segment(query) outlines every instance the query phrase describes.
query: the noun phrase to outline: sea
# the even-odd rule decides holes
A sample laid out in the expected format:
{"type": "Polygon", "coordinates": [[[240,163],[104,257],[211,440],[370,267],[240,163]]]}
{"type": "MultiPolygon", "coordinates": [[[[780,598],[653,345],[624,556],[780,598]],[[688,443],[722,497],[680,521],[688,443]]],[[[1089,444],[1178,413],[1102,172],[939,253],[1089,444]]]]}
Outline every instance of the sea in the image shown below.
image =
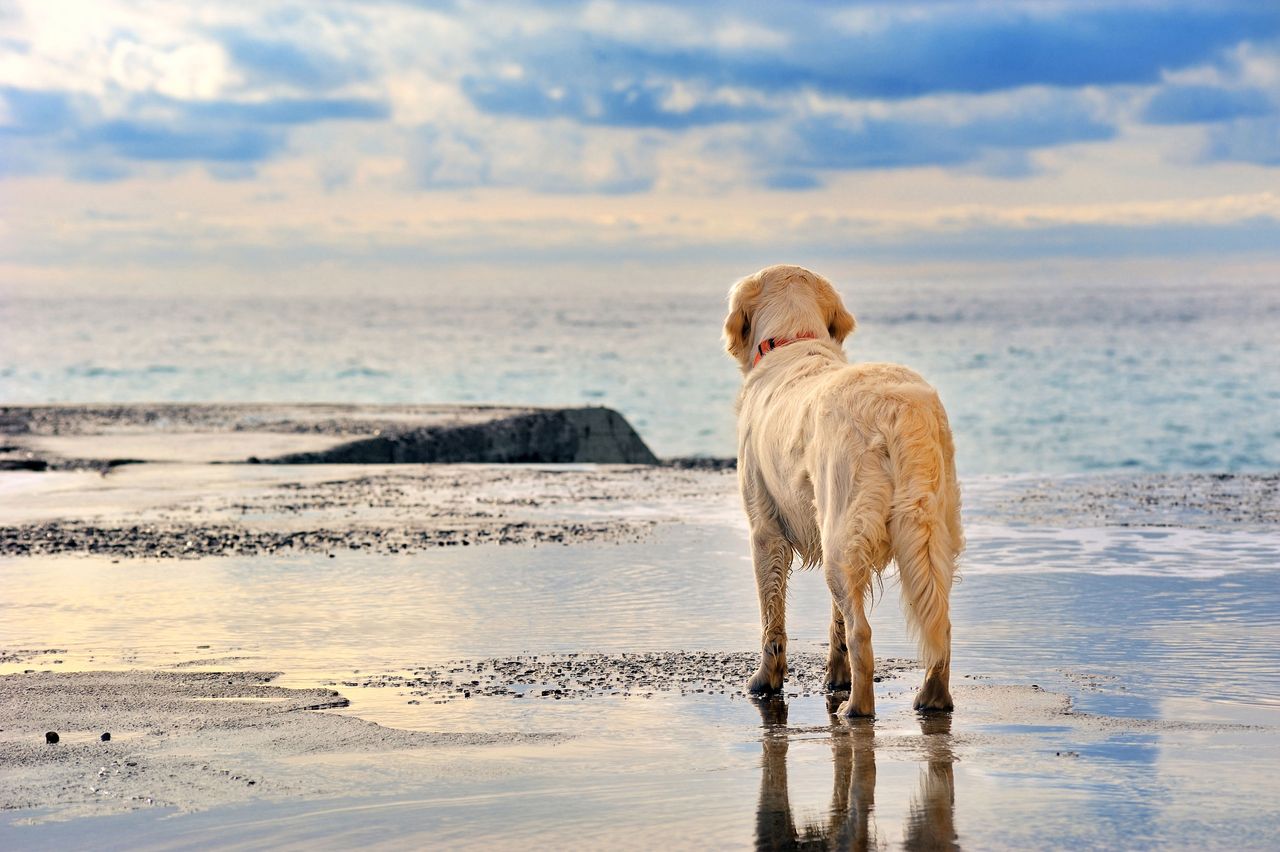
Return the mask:
{"type": "MultiPolygon", "coordinates": [[[[216,401],[601,405],[620,410],[659,456],[732,456],[735,450],[733,406],[741,376],[721,347],[724,289],[651,292],[601,283],[565,291],[427,286],[397,294],[348,291],[308,295],[67,295],[0,294],[0,403],[216,401]]],[[[860,325],[846,347],[851,360],[900,362],[919,370],[938,388],[951,416],[961,474],[1119,471],[1268,471],[1280,468],[1280,284],[1206,282],[1195,285],[1118,280],[1069,284],[910,282],[859,283],[842,290],[860,325]]]]}

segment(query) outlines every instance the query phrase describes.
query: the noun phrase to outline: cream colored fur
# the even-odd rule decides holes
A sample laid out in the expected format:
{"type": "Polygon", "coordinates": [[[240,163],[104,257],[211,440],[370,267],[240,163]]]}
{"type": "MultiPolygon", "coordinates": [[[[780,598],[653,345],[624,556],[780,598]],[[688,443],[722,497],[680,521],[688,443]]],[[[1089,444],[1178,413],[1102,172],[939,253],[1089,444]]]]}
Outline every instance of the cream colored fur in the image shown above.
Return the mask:
{"type": "Polygon", "coordinates": [[[805,567],[822,565],[833,600],[827,684],[832,691],[851,690],[837,712],[848,717],[874,715],[872,633],[865,614],[873,577],[896,561],[908,625],[918,640],[926,675],[914,705],[921,710],[951,710],[949,595],[963,541],[952,439],[945,411],[934,389],[910,368],[887,363],[847,363],[841,344],[856,325],[830,282],[797,266],[772,266],[739,281],[731,290],[724,334],[727,350],[739,363],[745,378],[738,402],[739,480],[749,523],[762,620],[762,664],[747,686],[754,692],[780,691],[786,674],[785,589],[795,554],[805,567]],[[793,338],[805,332],[816,335],[774,349],[753,366],[758,344],[770,338],[793,338]]]}

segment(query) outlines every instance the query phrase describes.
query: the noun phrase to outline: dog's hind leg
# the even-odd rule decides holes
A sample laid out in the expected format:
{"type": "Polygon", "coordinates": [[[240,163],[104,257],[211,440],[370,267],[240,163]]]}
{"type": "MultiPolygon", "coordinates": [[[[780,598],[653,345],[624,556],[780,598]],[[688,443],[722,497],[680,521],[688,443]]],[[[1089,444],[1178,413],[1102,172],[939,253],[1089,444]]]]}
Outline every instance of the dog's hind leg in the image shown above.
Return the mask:
{"type": "Polygon", "coordinates": [[[758,694],[780,692],[786,676],[786,637],[785,620],[786,585],[793,557],[793,549],[784,537],[776,519],[763,517],[753,519],[752,540],[753,561],[757,584],[762,630],[762,658],[760,667],[748,683],[748,691],[758,694]]]}
{"type": "Polygon", "coordinates": [[[917,637],[925,670],[924,683],[914,701],[915,709],[921,711],[951,711],[954,705],[949,690],[951,647],[951,626],[949,614],[949,597],[954,571],[954,549],[944,521],[929,509],[934,500],[929,496],[916,508],[896,512],[891,524],[895,555],[899,570],[903,599],[909,625],[917,637]]]}
{"type": "MultiPolygon", "coordinates": [[[[835,458],[815,479],[815,506],[820,522],[821,546],[824,573],[843,627],[850,680],[850,696],[836,711],[841,716],[874,716],[874,659],[871,644],[871,628],[865,610],[873,573],[883,567],[888,560],[888,538],[887,521],[892,495],[892,482],[881,466],[877,453],[864,451],[850,464],[835,458]]],[[[838,645],[833,635],[831,657],[835,658],[838,645]]],[[[833,614],[833,634],[837,619],[833,614]]]]}
{"type": "Polygon", "coordinates": [[[829,632],[829,654],[826,666],[825,687],[830,693],[848,690],[851,684],[850,665],[844,617],[839,606],[833,600],[831,620],[829,632]]]}
{"type": "Polygon", "coordinates": [[[860,581],[850,578],[850,573],[828,564],[826,574],[834,596],[838,597],[845,628],[850,677],[849,696],[837,709],[837,716],[874,716],[874,693],[873,689],[874,659],[871,642],[871,628],[865,612],[865,599],[869,590],[869,565],[862,573],[867,576],[860,581]]]}
{"type": "Polygon", "coordinates": [[[925,676],[924,683],[913,704],[918,711],[951,711],[954,705],[949,690],[951,651],[950,593],[956,571],[956,562],[964,546],[960,512],[960,496],[954,468],[953,449],[944,411],[935,395],[901,406],[889,448],[895,478],[893,503],[889,525],[894,558],[898,566],[904,608],[910,630],[918,640],[925,676]]]}

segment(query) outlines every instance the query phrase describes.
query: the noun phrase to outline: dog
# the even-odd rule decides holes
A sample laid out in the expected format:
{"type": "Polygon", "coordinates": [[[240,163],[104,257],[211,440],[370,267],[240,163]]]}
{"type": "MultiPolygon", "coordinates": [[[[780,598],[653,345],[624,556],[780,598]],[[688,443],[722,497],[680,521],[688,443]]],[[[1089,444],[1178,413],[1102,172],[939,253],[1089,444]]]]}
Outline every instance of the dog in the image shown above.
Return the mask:
{"type": "Polygon", "coordinates": [[[896,562],[908,626],[918,642],[926,676],[913,704],[919,712],[950,711],[950,591],[964,543],[952,440],[947,415],[936,392],[918,373],[894,363],[848,363],[841,344],[855,330],[855,319],[828,280],[801,267],[779,264],[745,277],[731,288],[724,334],[726,348],[745,376],[737,404],[739,485],[749,523],[762,626],[762,664],[746,686],[755,695],[781,691],[786,674],[785,595],[795,555],[805,567],[822,566],[833,601],[825,686],[832,692],[850,691],[836,713],[845,717],[874,716],[872,635],[865,611],[873,580],[896,562]]]}

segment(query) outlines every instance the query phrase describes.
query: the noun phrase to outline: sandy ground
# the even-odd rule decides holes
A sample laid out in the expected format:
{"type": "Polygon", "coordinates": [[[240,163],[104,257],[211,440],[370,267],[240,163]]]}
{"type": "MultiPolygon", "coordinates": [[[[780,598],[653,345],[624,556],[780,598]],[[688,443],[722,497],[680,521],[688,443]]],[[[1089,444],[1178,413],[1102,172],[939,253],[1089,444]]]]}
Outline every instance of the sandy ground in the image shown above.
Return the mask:
{"type": "Polygon", "coordinates": [[[508,733],[442,733],[396,730],[348,716],[314,711],[346,706],[347,700],[331,688],[287,689],[270,684],[279,673],[243,671],[206,672],[112,671],[62,673],[46,671],[0,677],[0,771],[5,809],[40,809],[40,819],[60,819],[148,807],[203,809],[253,799],[332,795],[362,784],[359,760],[329,771],[312,764],[304,768],[290,762],[297,757],[328,754],[363,755],[412,749],[550,742],[557,736],[508,733]],[[59,734],[58,743],[45,742],[49,731],[59,734]]]}
{"type": "Polygon", "coordinates": [[[964,493],[967,513],[999,523],[1061,527],[1168,527],[1210,529],[1268,528],[1280,523],[1280,474],[1124,474],[1004,477],[990,477],[970,481],[964,493]]]}
{"type": "Polygon", "coordinates": [[[12,472],[0,477],[0,498],[13,509],[5,513],[11,524],[0,528],[0,555],[30,555],[74,552],[134,557],[174,557],[366,550],[387,553],[483,543],[518,544],[637,540],[653,523],[687,517],[710,500],[723,512],[736,481],[732,471],[643,466],[391,465],[373,466],[140,465],[117,468],[105,476],[90,471],[12,472]]]}
{"type": "MultiPolygon", "coordinates": [[[[177,558],[348,550],[400,553],[438,547],[491,543],[516,545],[639,540],[654,523],[737,516],[736,475],[726,466],[326,465],[303,466],[151,464],[118,467],[105,475],[91,471],[11,472],[0,475],[0,501],[9,523],[0,527],[0,555],[79,553],[133,557],[177,558]]],[[[965,490],[966,514],[991,523],[1055,526],[1123,526],[1199,528],[1263,528],[1280,523],[1280,475],[1160,475],[970,480],[965,490]]]]}

